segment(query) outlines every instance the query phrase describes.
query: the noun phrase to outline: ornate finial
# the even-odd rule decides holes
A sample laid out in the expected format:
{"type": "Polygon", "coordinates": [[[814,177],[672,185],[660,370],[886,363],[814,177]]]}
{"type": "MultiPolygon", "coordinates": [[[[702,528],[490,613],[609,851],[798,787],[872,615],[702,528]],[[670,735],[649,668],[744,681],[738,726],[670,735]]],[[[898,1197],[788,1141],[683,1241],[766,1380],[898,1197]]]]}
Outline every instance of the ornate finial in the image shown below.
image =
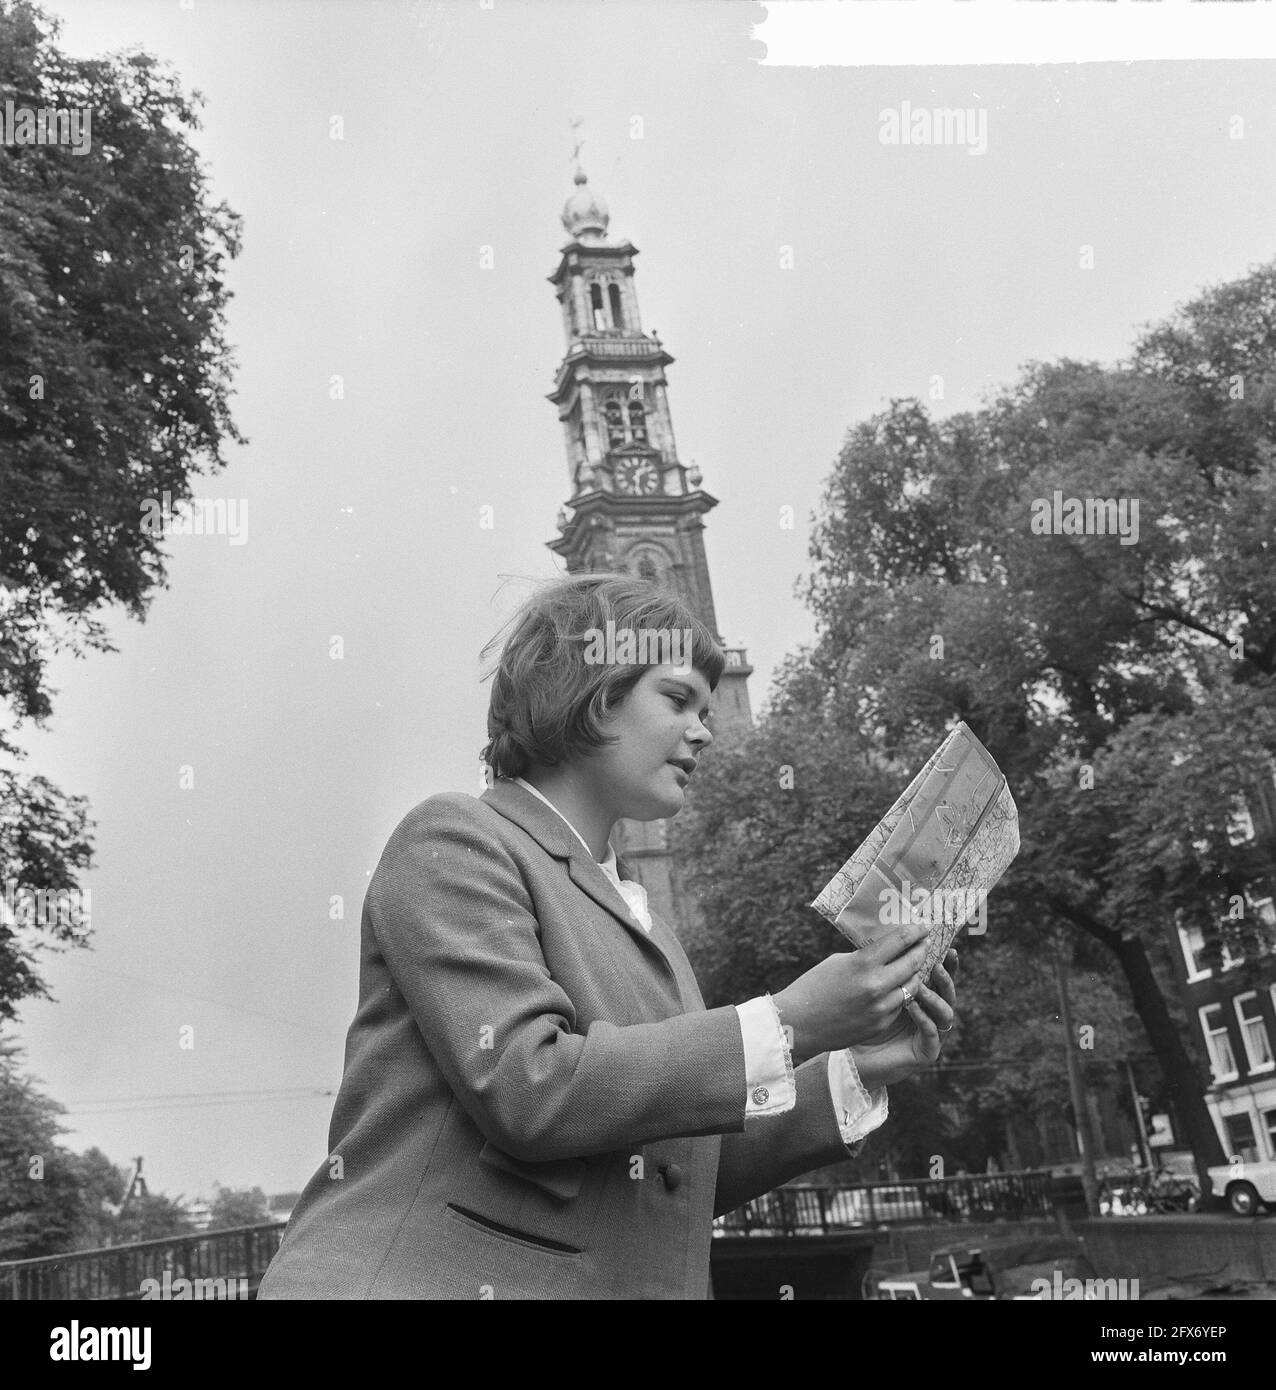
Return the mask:
{"type": "Polygon", "coordinates": [[[574,182],[578,184],[586,183],[586,177],[581,167],[580,160],[580,152],[583,147],[584,142],[580,137],[580,129],[584,119],[580,116],[568,119],[575,138],[571,159],[575,167],[574,182]]]}
{"type": "Polygon", "coordinates": [[[574,179],[576,190],[568,200],[563,210],[562,221],[564,227],[573,240],[579,240],[587,244],[600,244],[605,242],[609,216],[605,201],[586,186],[587,178],[580,164],[580,153],[584,143],[579,134],[584,118],[575,117],[568,120],[575,138],[571,159],[575,166],[574,179]]]}

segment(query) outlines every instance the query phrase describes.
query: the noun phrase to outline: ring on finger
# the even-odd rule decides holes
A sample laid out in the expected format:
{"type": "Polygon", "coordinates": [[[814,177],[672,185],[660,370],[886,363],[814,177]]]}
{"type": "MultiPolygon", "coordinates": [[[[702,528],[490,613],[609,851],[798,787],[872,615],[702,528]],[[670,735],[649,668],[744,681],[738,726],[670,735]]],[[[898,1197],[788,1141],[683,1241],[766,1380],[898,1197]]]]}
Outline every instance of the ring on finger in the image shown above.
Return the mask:
{"type": "Polygon", "coordinates": [[[901,1007],[906,1007],[913,1002],[914,997],[905,985],[900,986],[903,996],[903,1003],[901,1007]]]}

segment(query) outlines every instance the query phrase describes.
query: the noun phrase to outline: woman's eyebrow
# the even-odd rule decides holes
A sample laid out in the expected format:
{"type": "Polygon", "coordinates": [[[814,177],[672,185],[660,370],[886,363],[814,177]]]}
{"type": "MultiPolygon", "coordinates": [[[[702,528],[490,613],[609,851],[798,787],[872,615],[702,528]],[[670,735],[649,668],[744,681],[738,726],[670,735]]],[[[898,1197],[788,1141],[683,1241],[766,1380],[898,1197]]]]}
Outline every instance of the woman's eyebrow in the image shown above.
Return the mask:
{"type": "MultiPolygon", "coordinates": [[[[666,677],[661,679],[664,684],[675,686],[687,692],[690,698],[695,695],[695,688],[689,683],[680,679],[666,677]]],[[[712,711],[707,700],[701,710],[701,714],[708,718],[712,718],[712,711]]]]}

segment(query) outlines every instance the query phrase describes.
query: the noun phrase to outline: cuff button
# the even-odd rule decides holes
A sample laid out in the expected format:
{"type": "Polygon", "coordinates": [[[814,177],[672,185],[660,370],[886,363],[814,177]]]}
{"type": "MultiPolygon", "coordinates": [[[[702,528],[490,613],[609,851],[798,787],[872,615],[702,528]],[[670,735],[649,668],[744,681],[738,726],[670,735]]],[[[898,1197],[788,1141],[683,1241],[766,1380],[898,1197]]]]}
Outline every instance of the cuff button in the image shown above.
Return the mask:
{"type": "Polygon", "coordinates": [[[758,1106],[762,1106],[766,1104],[769,1099],[770,1094],[768,1088],[764,1086],[756,1086],[751,1093],[751,1098],[753,1103],[758,1106]]]}

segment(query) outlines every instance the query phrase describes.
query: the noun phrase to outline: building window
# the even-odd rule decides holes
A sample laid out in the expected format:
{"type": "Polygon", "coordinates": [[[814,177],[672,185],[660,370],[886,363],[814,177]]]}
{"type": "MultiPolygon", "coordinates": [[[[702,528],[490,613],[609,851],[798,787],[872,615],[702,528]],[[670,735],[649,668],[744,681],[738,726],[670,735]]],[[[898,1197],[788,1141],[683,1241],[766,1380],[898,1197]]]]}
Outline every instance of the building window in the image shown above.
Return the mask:
{"type": "Polygon", "coordinates": [[[1263,1123],[1266,1129],[1268,1141],[1268,1145],[1272,1158],[1276,1160],[1276,1109],[1272,1109],[1263,1112],[1263,1123]]]}
{"type": "Polygon", "coordinates": [[[1234,1003],[1250,1072],[1272,1070],[1275,1064],[1266,1027],[1256,991],[1236,996],[1234,1003]]]}
{"type": "Polygon", "coordinates": [[[1259,953],[1265,955],[1276,951],[1276,905],[1271,897],[1251,902],[1250,907],[1254,924],[1254,933],[1257,940],[1259,953]]]}
{"type": "Polygon", "coordinates": [[[611,283],[608,288],[608,293],[613,327],[619,330],[623,329],[624,325],[621,302],[621,295],[618,285],[611,283]]]}
{"type": "Polygon", "coordinates": [[[1238,1158],[1245,1162],[1258,1162],[1259,1152],[1250,1116],[1244,1113],[1224,1117],[1229,1151],[1228,1158],[1238,1158]]]}
{"type": "Polygon", "coordinates": [[[1215,1004],[1200,1009],[1199,1014],[1213,1075],[1213,1080],[1217,1083],[1235,1079],[1239,1074],[1228,1036],[1222,1006],[1215,1004]]]}
{"type": "Polygon", "coordinates": [[[1177,928],[1187,973],[1187,979],[1189,983],[1208,977],[1212,973],[1210,967],[1203,961],[1204,939],[1201,929],[1195,926],[1185,930],[1181,925],[1177,928]]]}
{"type": "Polygon", "coordinates": [[[619,400],[612,398],[605,403],[604,410],[604,416],[608,434],[609,448],[615,448],[623,446],[626,442],[626,435],[622,405],[619,400]]]}
{"type": "Polygon", "coordinates": [[[1227,821],[1227,832],[1229,843],[1234,846],[1244,843],[1254,838],[1254,829],[1252,817],[1247,805],[1243,799],[1238,799],[1227,821]]]}
{"type": "Polygon", "coordinates": [[[631,440],[635,443],[645,443],[647,439],[647,433],[645,419],[645,410],[641,401],[631,400],[628,404],[628,416],[631,440]]]}
{"type": "Polygon", "coordinates": [[[1223,971],[1227,971],[1244,964],[1245,957],[1243,949],[1238,945],[1234,947],[1224,940],[1221,947],[1221,963],[1223,971]]]}
{"type": "Polygon", "coordinates": [[[606,331],[607,325],[606,314],[601,287],[595,282],[590,285],[590,300],[593,319],[593,326],[596,331],[606,331]]]}

